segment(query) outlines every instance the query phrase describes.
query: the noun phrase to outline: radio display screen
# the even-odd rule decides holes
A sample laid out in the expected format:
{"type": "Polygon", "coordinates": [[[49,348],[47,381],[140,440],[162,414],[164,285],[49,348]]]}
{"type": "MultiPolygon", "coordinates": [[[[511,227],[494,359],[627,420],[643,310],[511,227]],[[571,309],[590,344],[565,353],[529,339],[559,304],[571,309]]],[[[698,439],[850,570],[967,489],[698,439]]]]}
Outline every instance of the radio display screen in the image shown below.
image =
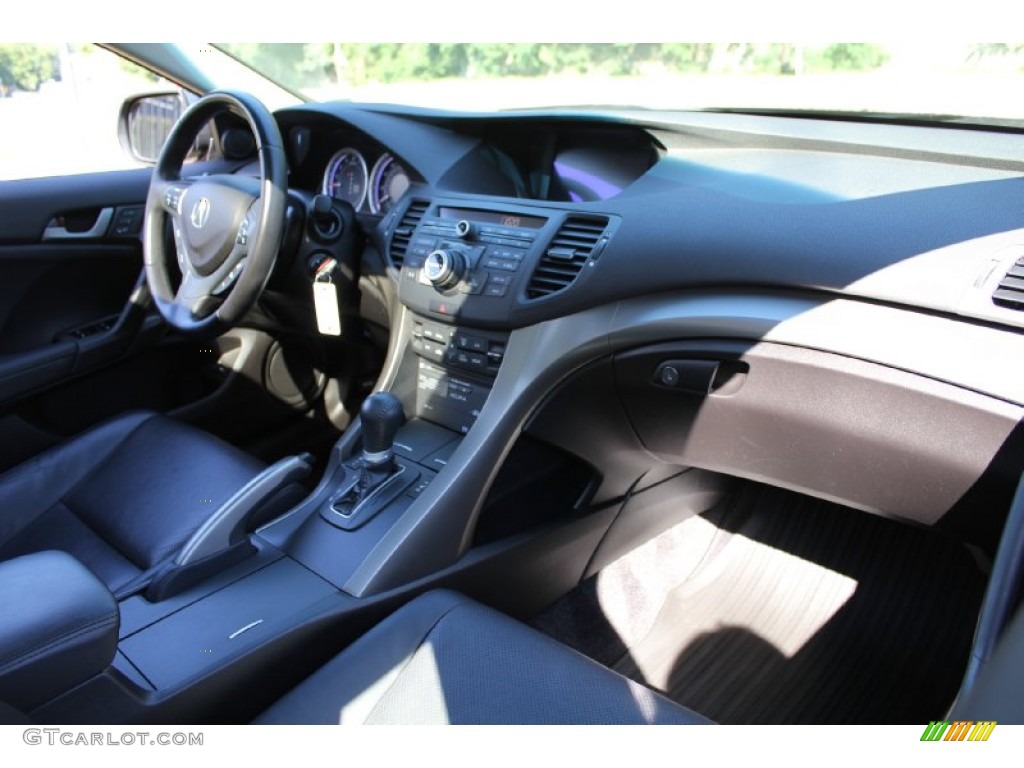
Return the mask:
{"type": "Polygon", "coordinates": [[[540,229],[547,223],[547,219],[542,217],[524,216],[509,213],[442,207],[438,210],[440,218],[454,220],[465,220],[476,223],[493,225],[511,229],[540,229]]]}

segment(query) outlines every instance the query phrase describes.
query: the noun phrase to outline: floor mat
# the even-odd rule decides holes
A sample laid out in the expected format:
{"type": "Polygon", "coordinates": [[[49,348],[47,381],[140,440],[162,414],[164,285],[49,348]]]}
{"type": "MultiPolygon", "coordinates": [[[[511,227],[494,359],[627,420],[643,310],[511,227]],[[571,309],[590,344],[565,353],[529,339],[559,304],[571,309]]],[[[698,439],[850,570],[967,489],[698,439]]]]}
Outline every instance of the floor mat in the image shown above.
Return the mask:
{"type": "Polygon", "coordinates": [[[969,649],[985,582],[973,558],[961,545],[926,531],[773,488],[745,483],[723,506],[707,516],[691,518],[615,562],[537,617],[534,626],[627,676],[661,691],[677,702],[722,723],[919,723],[941,718],[957,692],[969,649]]]}

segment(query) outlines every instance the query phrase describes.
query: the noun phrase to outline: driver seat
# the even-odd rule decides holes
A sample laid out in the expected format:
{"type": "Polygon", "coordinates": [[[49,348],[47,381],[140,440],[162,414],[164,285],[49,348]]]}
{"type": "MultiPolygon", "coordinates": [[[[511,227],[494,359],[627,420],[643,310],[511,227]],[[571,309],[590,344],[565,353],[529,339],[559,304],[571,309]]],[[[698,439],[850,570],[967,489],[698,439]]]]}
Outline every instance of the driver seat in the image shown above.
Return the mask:
{"type": "Polygon", "coordinates": [[[223,504],[264,469],[259,461],[213,436],[155,412],[143,411],[122,414],[0,475],[0,561],[44,550],[63,550],[79,560],[119,598],[142,588],[159,569],[169,563],[188,540],[223,504]]]}

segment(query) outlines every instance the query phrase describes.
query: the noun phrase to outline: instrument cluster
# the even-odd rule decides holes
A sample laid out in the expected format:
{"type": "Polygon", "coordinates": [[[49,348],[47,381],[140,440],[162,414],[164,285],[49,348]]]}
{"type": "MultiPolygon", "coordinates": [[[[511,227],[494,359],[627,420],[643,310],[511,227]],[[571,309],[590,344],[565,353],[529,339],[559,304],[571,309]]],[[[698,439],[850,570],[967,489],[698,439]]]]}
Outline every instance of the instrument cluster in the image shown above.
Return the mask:
{"type": "Polygon", "coordinates": [[[363,152],[353,147],[345,147],[335,152],[328,161],[323,175],[321,192],[334,198],[347,201],[357,211],[385,216],[411,185],[407,170],[391,153],[385,152],[376,157],[371,165],[363,152]]]}

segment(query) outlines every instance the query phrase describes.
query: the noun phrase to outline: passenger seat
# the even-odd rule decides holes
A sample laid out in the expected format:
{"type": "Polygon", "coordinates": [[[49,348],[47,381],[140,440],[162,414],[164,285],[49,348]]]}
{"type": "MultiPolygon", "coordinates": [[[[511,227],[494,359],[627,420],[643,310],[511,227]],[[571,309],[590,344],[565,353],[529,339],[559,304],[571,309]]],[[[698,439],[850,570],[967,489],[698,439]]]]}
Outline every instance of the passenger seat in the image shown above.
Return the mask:
{"type": "Polygon", "coordinates": [[[450,591],[433,591],[415,599],[375,627],[264,712],[255,722],[261,724],[703,724],[709,721],[514,620],[450,591]]]}

